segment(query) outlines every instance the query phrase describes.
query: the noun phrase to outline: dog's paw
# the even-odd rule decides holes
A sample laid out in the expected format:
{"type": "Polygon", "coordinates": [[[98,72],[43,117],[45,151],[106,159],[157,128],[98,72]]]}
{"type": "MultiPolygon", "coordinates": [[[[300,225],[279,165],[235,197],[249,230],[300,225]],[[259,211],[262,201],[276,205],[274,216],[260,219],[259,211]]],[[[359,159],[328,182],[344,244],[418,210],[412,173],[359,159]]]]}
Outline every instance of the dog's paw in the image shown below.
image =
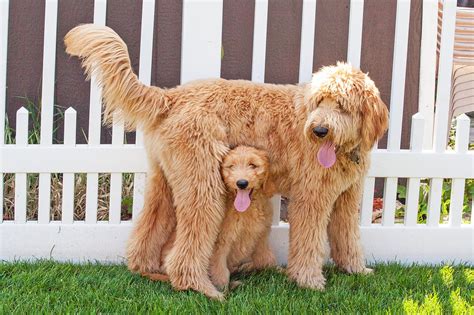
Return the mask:
{"type": "Polygon", "coordinates": [[[229,285],[230,277],[230,271],[226,268],[211,268],[210,277],[213,284],[216,287],[221,291],[222,291],[229,285]]]}
{"type": "Polygon", "coordinates": [[[361,273],[361,274],[368,275],[372,274],[374,273],[374,269],[370,268],[364,268],[362,272],[361,273]]]}
{"type": "Polygon", "coordinates": [[[321,271],[317,271],[311,272],[312,271],[301,272],[294,274],[288,271],[288,276],[296,282],[300,287],[312,289],[320,291],[323,291],[325,288],[326,280],[323,275],[321,271]]]}
{"type": "Polygon", "coordinates": [[[374,272],[374,270],[370,268],[368,268],[364,266],[360,267],[361,266],[358,266],[354,267],[348,267],[342,268],[342,271],[347,273],[350,274],[361,274],[366,275],[373,274],[374,272]]]}

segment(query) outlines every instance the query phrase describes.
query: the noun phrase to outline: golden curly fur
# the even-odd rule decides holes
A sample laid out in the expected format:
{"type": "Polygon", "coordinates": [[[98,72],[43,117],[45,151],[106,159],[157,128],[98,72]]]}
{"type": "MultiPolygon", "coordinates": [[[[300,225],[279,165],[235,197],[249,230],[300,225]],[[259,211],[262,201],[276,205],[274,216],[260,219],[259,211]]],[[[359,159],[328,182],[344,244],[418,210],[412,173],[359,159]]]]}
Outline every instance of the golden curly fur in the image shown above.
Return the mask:
{"type": "Polygon", "coordinates": [[[276,266],[276,259],[270,248],[268,241],[271,225],[273,211],[269,200],[274,192],[274,187],[269,178],[270,167],[268,158],[265,152],[251,147],[239,146],[227,154],[223,160],[222,169],[223,178],[228,190],[225,214],[210,262],[210,276],[213,283],[217,288],[222,290],[228,286],[230,274],[234,271],[239,270],[251,271],[276,266]],[[237,211],[234,204],[238,199],[238,194],[249,195],[251,202],[248,208],[242,212],[237,211]],[[248,186],[242,189],[238,187],[240,181],[248,181],[248,186]]]}
{"type": "Polygon", "coordinates": [[[287,274],[301,286],[323,290],[325,283],[322,268],[326,240],[329,240],[332,260],[342,269],[350,273],[367,272],[359,240],[358,211],[363,179],[370,164],[370,149],[387,129],[388,112],[373,82],[366,74],[343,63],[323,68],[314,74],[312,82],[298,86],[262,84],[239,80],[229,81],[220,79],[197,81],[166,90],[141,84],[132,72],[126,46],[111,28],[91,25],[81,25],[71,30],[65,37],[67,53],[81,57],[87,74],[95,74],[104,90],[103,98],[107,113],[120,113],[131,128],[140,125],[144,131],[150,170],[145,206],[132,234],[128,252],[129,269],[141,272],[160,271],[161,250],[176,223],[176,239],[164,263],[172,284],[177,289],[193,289],[215,298],[222,298],[222,294],[215,288],[208,276],[209,261],[225,211],[225,186],[219,171],[223,158],[231,147],[238,145],[252,146],[266,151],[271,163],[270,172],[277,191],[289,197],[290,245],[287,274]],[[319,128],[325,128],[326,134],[322,138],[314,132],[319,128]]]}
{"type": "MultiPolygon", "coordinates": [[[[249,271],[263,269],[269,267],[276,266],[276,260],[268,242],[273,211],[269,199],[274,193],[274,187],[268,177],[270,171],[269,160],[265,152],[251,147],[239,146],[229,151],[224,158],[221,170],[223,179],[227,187],[226,206],[226,212],[222,223],[219,232],[210,261],[209,273],[213,283],[220,291],[228,287],[231,273],[235,271],[249,271]],[[240,212],[236,210],[235,204],[238,193],[248,196],[250,203],[246,209],[240,212]],[[244,189],[238,187],[238,181],[247,181],[247,185],[244,189]]],[[[170,280],[164,269],[159,273],[152,273],[146,272],[141,274],[155,281],[165,281],[170,280]]],[[[166,257],[173,245],[175,234],[173,230],[172,236],[163,248],[162,259],[166,257]]]]}

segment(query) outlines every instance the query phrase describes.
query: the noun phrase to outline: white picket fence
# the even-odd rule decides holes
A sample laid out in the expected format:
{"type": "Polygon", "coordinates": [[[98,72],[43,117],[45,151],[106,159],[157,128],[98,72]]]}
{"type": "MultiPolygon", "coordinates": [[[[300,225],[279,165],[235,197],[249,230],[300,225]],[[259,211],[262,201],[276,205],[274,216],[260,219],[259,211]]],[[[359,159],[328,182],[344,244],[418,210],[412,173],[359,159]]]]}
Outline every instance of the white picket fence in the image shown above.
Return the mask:
{"type": "MultiPolygon", "coordinates": [[[[123,144],[124,127],[118,123],[113,124],[112,145],[100,144],[101,116],[100,91],[94,82],[91,86],[88,145],[75,145],[76,111],[70,107],[65,114],[64,145],[52,144],[56,34],[58,0],[46,0],[42,90],[41,141],[39,145],[27,145],[28,113],[24,107],[17,111],[16,130],[16,145],[4,145],[4,136],[8,17],[9,0],[0,0],[0,173],[15,173],[15,209],[14,220],[2,221],[4,209],[0,208],[0,260],[43,258],[78,261],[93,260],[116,262],[123,260],[125,244],[133,222],[120,220],[122,173],[135,173],[133,218],[137,217],[143,204],[143,192],[147,162],[144,151],[142,134],[138,131],[136,145],[123,144]],[[87,195],[85,221],[73,221],[74,173],[87,173],[87,195]],[[97,221],[98,173],[111,173],[109,221],[97,221]],[[62,221],[50,221],[50,193],[51,173],[63,173],[62,221]],[[26,178],[28,173],[39,173],[38,221],[27,221],[27,189],[26,178]]],[[[410,0],[398,0],[397,8],[390,109],[390,120],[387,149],[374,149],[372,163],[365,185],[361,209],[361,230],[363,244],[368,261],[391,261],[429,263],[448,261],[473,263],[473,223],[463,224],[461,219],[465,183],[465,179],[474,177],[474,152],[468,151],[469,119],[464,115],[457,118],[455,150],[446,151],[456,4],[456,0],[445,0],[436,97],[435,96],[437,1],[424,1],[421,51],[419,113],[413,116],[410,150],[400,150],[410,10],[410,0]],[[371,224],[375,177],[385,178],[383,218],[381,224],[371,224]],[[417,224],[418,199],[421,178],[431,178],[427,224],[417,224]],[[408,178],[405,218],[403,224],[395,223],[397,178],[408,178]],[[443,178],[452,178],[451,201],[448,224],[439,224],[443,178]]],[[[181,81],[220,76],[223,0],[204,1],[184,0],[183,11],[181,81]]],[[[252,81],[264,82],[268,0],[256,0],[253,53],[252,81]]],[[[303,6],[303,19],[301,37],[300,82],[308,82],[311,77],[313,56],[316,0],[305,0],[303,6]]],[[[150,84],[155,0],[143,0],[140,58],[140,81],[150,84]]],[[[360,63],[364,0],[351,0],[347,60],[357,67],[360,63]]],[[[288,245],[288,225],[279,221],[279,195],[274,200],[275,213],[271,241],[280,262],[285,264],[288,245]]],[[[107,1],[95,0],[94,23],[105,25],[107,1]]],[[[3,186],[0,190],[3,199],[3,186]]]]}

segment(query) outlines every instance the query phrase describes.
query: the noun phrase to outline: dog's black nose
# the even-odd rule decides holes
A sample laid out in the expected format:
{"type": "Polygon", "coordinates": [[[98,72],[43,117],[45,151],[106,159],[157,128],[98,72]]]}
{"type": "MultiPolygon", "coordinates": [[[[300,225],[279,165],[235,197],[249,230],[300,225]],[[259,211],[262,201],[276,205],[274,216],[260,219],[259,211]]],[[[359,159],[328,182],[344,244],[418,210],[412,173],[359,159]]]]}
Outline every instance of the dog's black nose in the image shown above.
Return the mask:
{"type": "Polygon", "coordinates": [[[313,129],[313,133],[318,137],[322,138],[326,136],[328,132],[328,129],[324,127],[318,126],[314,128],[313,129]]]}
{"type": "Polygon", "coordinates": [[[243,189],[247,188],[248,184],[248,181],[244,179],[239,179],[236,183],[237,187],[241,189],[243,189]]]}

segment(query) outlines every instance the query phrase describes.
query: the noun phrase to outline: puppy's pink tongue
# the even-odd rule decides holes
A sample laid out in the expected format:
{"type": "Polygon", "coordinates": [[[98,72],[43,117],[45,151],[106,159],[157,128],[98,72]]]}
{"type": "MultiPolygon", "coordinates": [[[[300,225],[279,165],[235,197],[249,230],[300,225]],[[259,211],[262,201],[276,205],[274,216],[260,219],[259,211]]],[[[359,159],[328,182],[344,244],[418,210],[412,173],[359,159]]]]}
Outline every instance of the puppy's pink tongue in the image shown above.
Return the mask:
{"type": "Polygon", "coordinates": [[[251,202],[250,197],[250,190],[244,190],[238,189],[236,197],[234,201],[234,205],[237,211],[242,212],[246,211],[250,205],[251,202]]]}
{"type": "Polygon", "coordinates": [[[335,145],[328,141],[322,145],[317,154],[317,158],[320,164],[325,168],[329,168],[334,164],[336,160],[335,145]]]}

